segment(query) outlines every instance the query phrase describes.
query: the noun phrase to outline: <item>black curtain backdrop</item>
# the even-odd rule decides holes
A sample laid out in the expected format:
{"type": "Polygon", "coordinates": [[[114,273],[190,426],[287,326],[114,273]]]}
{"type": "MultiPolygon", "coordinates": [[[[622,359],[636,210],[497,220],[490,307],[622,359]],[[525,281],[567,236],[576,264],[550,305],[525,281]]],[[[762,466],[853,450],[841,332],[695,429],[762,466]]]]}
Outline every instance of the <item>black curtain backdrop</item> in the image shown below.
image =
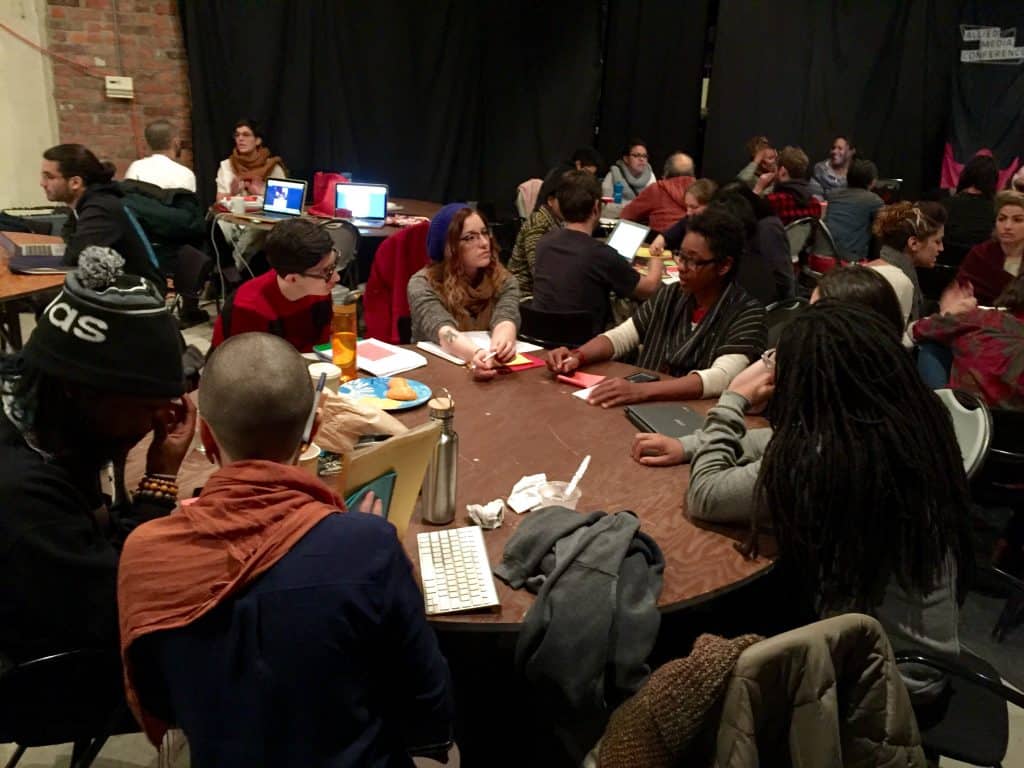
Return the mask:
{"type": "Polygon", "coordinates": [[[813,161],[823,159],[832,137],[850,133],[861,154],[877,163],[881,176],[904,178],[904,196],[913,197],[937,185],[949,111],[950,85],[956,59],[960,0],[833,0],[775,0],[761,3],[744,0],[721,0],[709,99],[709,116],[704,153],[705,173],[724,180],[735,175],[749,159],[743,145],[751,135],[766,134],[778,148],[786,144],[801,144],[813,161]]]}
{"type": "Polygon", "coordinates": [[[631,137],[638,136],[648,142],[650,161],[659,179],[666,156],[677,149],[699,157],[700,101],[709,6],[711,0],[687,0],[683,2],[665,2],[661,0],[608,0],[605,65],[600,106],[598,147],[609,165],[620,157],[623,146],[631,137]]]}
{"type": "MultiPolygon", "coordinates": [[[[1024,160],[1024,65],[1016,52],[1006,51],[996,60],[958,61],[952,88],[952,113],[950,146],[948,150],[945,179],[953,186],[959,177],[960,166],[968,161],[979,149],[991,150],[1004,174],[1009,176],[1024,160]]],[[[1024,45],[1024,4],[1018,0],[968,0],[961,19],[963,33],[974,27],[997,27],[1009,33],[1002,41],[1010,41],[1018,49],[1024,45]]],[[[964,41],[961,36],[960,50],[982,53],[979,41],[964,41]]]]}
{"type": "Polygon", "coordinates": [[[387,182],[393,195],[433,200],[477,199],[511,209],[516,185],[530,176],[539,176],[578,146],[591,144],[601,70],[601,5],[598,1],[487,3],[458,0],[430,2],[337,3],[330,0],[305,0],[301,2],[179,1],[189,64],[193,106],[193,141],[199,188],[212,199],[217,164],[231,152],[233,123],[243,115],[263,123],[267,145],[284,159],[292,176],[311,180],[317,170],[351,171],[358,180],[387,182]]]}

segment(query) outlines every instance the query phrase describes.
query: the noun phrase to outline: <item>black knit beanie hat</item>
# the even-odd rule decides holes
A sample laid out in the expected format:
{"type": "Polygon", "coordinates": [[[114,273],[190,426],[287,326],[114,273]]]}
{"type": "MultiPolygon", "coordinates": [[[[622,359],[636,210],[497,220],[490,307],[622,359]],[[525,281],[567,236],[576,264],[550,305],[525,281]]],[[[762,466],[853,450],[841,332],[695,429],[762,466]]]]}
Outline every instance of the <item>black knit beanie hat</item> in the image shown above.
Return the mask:
{"type": "Polygon", "coordinates": [[[152,397],[177,397],[185,392],[180,333],[157,288],[142,277],[122,274],[123,258],[110,248],[88,247],[81,253],[77,270],[68,274],[60,294],[46,307],[22,353],[23,358],[47,374],[106,392],[152,397]]]}

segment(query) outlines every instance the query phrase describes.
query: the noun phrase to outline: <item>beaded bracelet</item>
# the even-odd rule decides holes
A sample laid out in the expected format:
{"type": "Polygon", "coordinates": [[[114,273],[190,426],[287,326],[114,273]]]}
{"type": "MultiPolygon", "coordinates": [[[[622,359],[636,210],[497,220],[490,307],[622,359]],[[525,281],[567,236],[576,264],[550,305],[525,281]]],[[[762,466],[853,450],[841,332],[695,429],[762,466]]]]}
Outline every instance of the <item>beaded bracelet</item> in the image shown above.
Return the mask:
{"type": "Polygon", "coordinates": [[[146,473],[140,481],[135,497],[152,500],[176,503],[179,488],[173,476],[146,473]]]}

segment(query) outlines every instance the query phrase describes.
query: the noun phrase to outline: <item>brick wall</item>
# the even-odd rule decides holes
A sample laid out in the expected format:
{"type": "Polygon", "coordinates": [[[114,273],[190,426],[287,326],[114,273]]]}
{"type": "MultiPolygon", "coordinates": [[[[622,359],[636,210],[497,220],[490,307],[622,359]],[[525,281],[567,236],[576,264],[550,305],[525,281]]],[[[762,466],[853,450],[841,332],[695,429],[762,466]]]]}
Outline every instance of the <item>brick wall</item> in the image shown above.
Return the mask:
{"type": "MultiPolygon", "coordinates": [[[[175,0],[47,0],[47,44],[51,51],[84,66],[97,75],[122,75],[134,78],[134,100],[108,99],[102,77],[93,76],[54,57],[53,64],[54,94],[57,109],[60,141],[84,143],[101,158],[115,162],[121,175],[135,158],[149,153],[142,134],[146,123],[163,117],[177,124],[187,145],[190,133],[190,103],[187,63],[175,0]]],[[[180,160],[191,167],[191,153],[186,150],[180,160]]]]}

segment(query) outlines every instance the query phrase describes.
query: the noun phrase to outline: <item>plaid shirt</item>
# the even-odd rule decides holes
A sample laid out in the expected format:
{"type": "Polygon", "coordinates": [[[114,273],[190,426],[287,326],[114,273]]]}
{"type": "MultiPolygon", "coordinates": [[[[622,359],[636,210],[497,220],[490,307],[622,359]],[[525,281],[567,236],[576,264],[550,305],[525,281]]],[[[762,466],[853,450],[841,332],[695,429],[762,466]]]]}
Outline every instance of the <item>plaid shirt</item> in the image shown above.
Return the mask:
{"type": "Polygon", "coordinates": [[[821,203],[812,196],[806,204],[800,206],[794,193],[783,190],[779,191],[777,186],[776,191],[765,196],[784,226],[798,219],[806,217],[821,218],[821,203]]]}
{"type": "Polygon", "coordinates": [[[961,315],[934,315],[919,321],[912,326],[913,336],[917,342],[931,341],[945,345],[952,350],[953,358],[950,386],[971,391],[981,396],[990,407],[1024,410],[1024,313],[987,309],[977,309],[961,315]]]}

